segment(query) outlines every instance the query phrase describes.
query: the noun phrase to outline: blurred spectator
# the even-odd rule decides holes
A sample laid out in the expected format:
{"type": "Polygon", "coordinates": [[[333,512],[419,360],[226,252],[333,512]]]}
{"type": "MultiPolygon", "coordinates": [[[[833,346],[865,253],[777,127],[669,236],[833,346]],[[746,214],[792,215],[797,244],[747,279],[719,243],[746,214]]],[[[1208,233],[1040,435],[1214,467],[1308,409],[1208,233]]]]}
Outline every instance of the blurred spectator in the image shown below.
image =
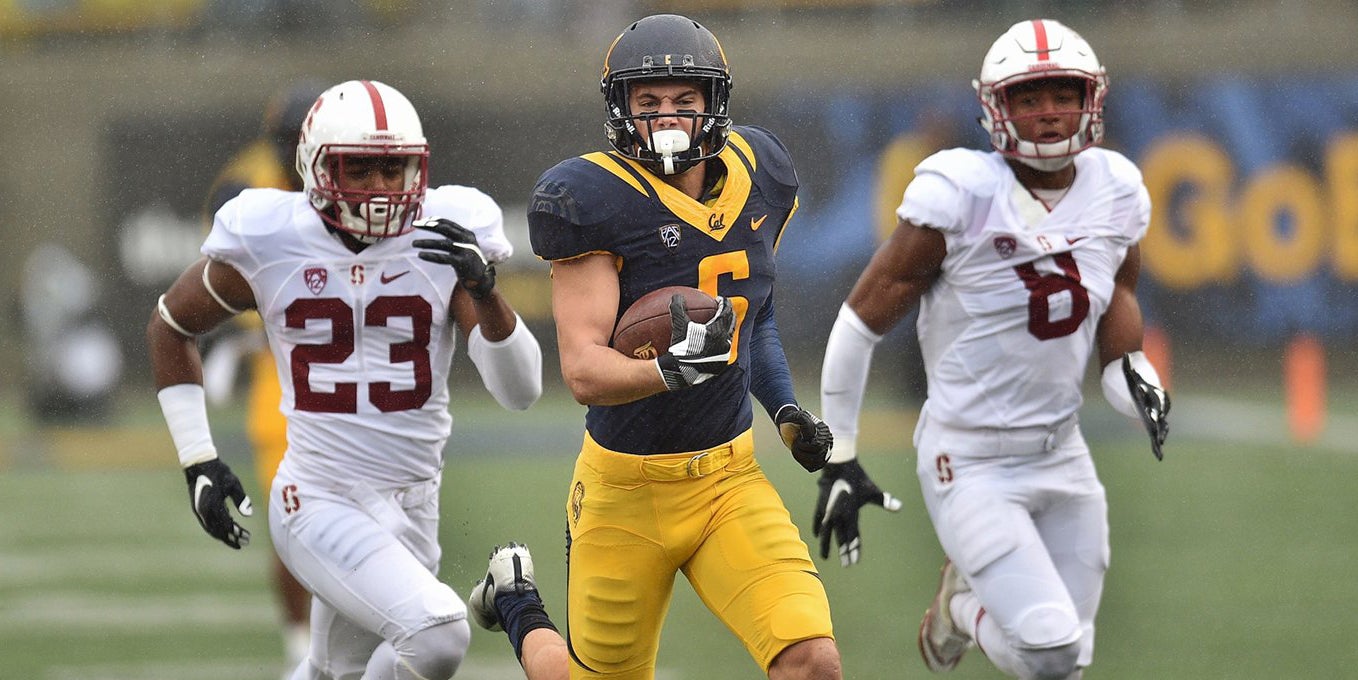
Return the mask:
{"type": "Polygon", "coordinates": [[[115,336],[98,316],[100,291],[89,269],[62,246],[46,243],[33,250],[25,261],[21,293],[28,360],[27,386],[30,408],[41,422],[80,422],[100,419],[107,414],[112,393],[122,375],[123,357],[115,336]]]}

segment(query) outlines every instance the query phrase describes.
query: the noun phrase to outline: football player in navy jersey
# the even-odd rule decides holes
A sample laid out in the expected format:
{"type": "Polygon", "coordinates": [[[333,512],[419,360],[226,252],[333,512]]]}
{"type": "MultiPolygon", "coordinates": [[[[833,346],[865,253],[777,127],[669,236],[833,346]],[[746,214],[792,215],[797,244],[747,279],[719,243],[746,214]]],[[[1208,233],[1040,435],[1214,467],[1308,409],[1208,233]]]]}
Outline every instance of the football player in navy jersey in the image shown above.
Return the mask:
{"type": "Polygon", "coordinates": [[[751,394],[775,423],[797,462],[813,473],[824,466],[832,440],[828,427],[798,404],[774,317],[775,250],[797,206],[797,177],[787,150],[770,131],[733,124],[727,112],[731,78],[721,46],[709,30],[684,16],[654,15],[626,27],[607,51],[602,76],[610,150],[564,160],[543,174],[534,191],[528,215],[533,251],[552,265],[553,303],[563,377],[577,401],[588,406],[585,437],[567,495],[568,623],[564,641],[551,631],[533,585],[531,557],[521,545],[495,549],[487,577],[473,591],[472,610],[483,627],[505,628],[530,678],[591,678],[651,678],[676,573],[681,571],[710,610],[735,634],[770,678],[837,678],[842,675],[825,591],[789,513],[754,458],[751,394]],[[656,359],[636,359],[609,347],[619,315],[647,292],[674,284],[699,288],[718,299],[718,313],[707,323],[690,322],[680,297],[671,305],[674,344],[656,359]]]}

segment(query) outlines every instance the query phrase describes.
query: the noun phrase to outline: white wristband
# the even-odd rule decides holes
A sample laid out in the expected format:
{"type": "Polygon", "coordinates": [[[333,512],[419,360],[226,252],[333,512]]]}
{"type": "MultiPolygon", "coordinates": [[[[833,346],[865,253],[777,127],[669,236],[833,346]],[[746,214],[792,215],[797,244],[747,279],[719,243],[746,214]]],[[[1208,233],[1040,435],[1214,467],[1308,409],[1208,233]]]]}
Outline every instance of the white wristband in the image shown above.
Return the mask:
{"type": "Polygon", "coordinates": [[[208,423],[204,388],[199,384],[186,383],[166,387],[158,392],[157,396],[170,433],[178,452],[178,457],[182,468],[217,458],[217,452],[213,443],[208,423]]]}
{"type": "MultiPolygon", "coordinates": [[[[1141,415],[1141,407],[1135,403],[1122,370],[1122,361],[1120,357],[1106,365],[1102,372],[1101,384],[1106,400],[1119,412],[1130,417],[1139,419],[1141,415]]],[[[1163,388],[1158,373],[1142,351],[1136,351],[1129,355],[1132,367],[1141,378],[1154,387],[1163,388]]]]}

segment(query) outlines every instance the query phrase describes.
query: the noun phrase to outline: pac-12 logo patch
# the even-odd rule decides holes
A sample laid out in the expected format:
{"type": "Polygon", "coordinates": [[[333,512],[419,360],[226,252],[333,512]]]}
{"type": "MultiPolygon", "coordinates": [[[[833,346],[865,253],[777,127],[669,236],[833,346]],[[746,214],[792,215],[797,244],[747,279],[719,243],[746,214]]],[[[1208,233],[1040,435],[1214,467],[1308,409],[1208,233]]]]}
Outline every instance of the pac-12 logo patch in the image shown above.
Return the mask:
{"type": "Polygon", "coordinates": [[[315,295],[319,295],[326,286],[328,278],[328,271],[324,268],[315,267],[305,269],[303,273],[305,283],[309,290],[315,295]]]}
{"type": "Polygon", "coordinates": [[[668,224],[659,228],[659,236],[662,242],[669,250],[673,251],[679,245],[681,238],[681,229],[679,224],[668,224]]]}
{"type": "Polygon", "coordinates": [[[996,251],[1002,259],[1006,259],[1012,256],[1016,252],[1017,244],[1015,238],[1008,236],[998,236],[994,238],[993,243],[996,251]]]}

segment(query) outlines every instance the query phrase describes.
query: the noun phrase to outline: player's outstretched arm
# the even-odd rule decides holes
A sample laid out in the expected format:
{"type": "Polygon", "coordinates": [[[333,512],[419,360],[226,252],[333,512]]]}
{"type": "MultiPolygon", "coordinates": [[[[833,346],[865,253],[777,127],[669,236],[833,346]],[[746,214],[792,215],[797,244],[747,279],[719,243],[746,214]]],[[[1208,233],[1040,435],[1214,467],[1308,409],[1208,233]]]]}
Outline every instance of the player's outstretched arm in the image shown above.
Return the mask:
{"type": "Polygon", "coordinates": [[[242,276],[232,267],[205,259],[192,264],[158,301],[147,327],[147,340],[159,401],[188,483],[191,507],[200,525],[210,535],[236,550],[249,543],[250,533],[235,521],[228,506],[228,500],[242,516],[252,515],[252,505],[239,480],[225,463],[218,458],[208,424],[202,378],[202,362],[195,339],[241,311],[254,306],[253,294],[242,276]]]}
{"type": "Polygon", "coordinates": [[[864,505],[874,504],[894,512],[901,508],[900,500],[880,489],[868,476],[855,457],[858,420],[864,396],[872,352],[884,334],[897,324],[918,302],[940,274],[947,247],[942,232],[901,220],[890,238],[879,247],[843,305],[831,331],[822,367],[821,404],[831,431],[835,433],[834,446],[818,483],[819,492],[813,517],[813,534],[819,538],[821,559],[828,559],[831,541],[838,543],[841,562],[846,567],[857,563],[861,556],[859,513],[864,505]]]}

